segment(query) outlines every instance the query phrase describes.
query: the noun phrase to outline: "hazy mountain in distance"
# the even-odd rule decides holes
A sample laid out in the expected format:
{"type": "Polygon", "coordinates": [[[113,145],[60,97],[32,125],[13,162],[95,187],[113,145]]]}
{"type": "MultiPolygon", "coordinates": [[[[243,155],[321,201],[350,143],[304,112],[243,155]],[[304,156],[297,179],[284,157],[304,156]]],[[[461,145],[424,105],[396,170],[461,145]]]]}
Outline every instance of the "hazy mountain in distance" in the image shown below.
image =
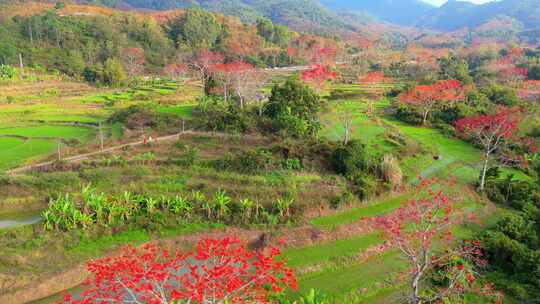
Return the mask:
{"type": "Polygon", "coordinates": [[[423,27],[444,30],[454,30],[465,27],[475,27],[489,20],[500,16],[504,16],[513,18],[520,22],[526,29],[536,29],[540,28],[540,0],[505,0],[492,2],[480,5],[476,5],[465,1],[450,0],[445,4],[422,18],[416,25],[423,27]]]}
{"type": "Polygon", "coordinates": [[[349,12],[353,11],[358,12],[365,12],[379,19],[390,22],[403,25],[413,25],[421,18],[436,7],[419,0],[336,0],[321,0],[322,4],[330,8],[339,12],[349,12]]]}

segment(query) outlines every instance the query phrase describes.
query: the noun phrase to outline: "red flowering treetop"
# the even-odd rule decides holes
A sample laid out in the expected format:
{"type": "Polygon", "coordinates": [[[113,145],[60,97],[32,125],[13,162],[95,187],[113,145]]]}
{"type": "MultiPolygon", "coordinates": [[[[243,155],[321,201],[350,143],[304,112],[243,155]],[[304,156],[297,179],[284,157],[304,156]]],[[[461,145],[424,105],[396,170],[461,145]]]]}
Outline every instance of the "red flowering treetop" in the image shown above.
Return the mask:
{"type": "Polygon", "coordinates": [[[174,64],[170,64],[165,66],[163,69],[163,74],[173,79],[178,79],[178,78],[187,76],[188,68],[189,67],[185,64],[175,63],[174,64]]]}
{"type": "Polygon", "coordinates": [[[359,78],[359,82],[363,84],[376,84],[388,82],[392,81],[392,79],[385,76],[384,72],[382,71],[372,71],[359,78]]]}
{"type": "Polygon", "coordinates": [[[245,244],[232,236],[221,239],[204,239],[199,241],[194,252],[171,252],[159,249],[156,245],[150,244],[138,248],[126,247],[120,256],[100,259],[89,263],[88,268],[93,277],[87,282],[88,288],[79,295],[67,295],[63,303],[78,304],[113,303],[170,304],[180,301],[203,304],[226,303],[268,303],[269,292],[279,292],[288,287],[296,288],[296,280],[292,272],[279,257],[280,251],[274,247],[261,251],[249,251],[245,244]]]}
{"type": "Polygon", "coordinates": [[[517,115],[518,111],[515,109],[501,108],[499,111],[491,115],[481,115],[463,118],[456,122],[456,128],[461,135],[467,138],[475,139],[481,145],[489,148],[487,152],[494,152],[497,148],[503,139],[512,137],[518,126],[518,119],[517,115]]]}
{"type": "Polygon", "coordinates": [[[446,103],[450,103],[463,100],[465,96],[465,89],[458,80],[443,80],[431,85],[418,85],[412,89],[400,95],[400,101],[408,105],[419,109],[423,117],[423,123],[426,123],[429,113],[438,105],[443,102],[446,103]]]}
{"type": "Polygon", "coordinates": [[[522,80],[527,78],[528,74],[528,69],[524,67],[520,67],[520,65],[526,63],[524,55],[524,49],[520,48],[513,48],[509,49],[507,55],[492,63],[487,66],[488,70],[490,70],[498,74],[500,78],[506,81],[514,82],[522,80]]]}
{"type": "MultiPolygon", "coordinates": [[[[377,218],[376,226],[383,231],[388,239],[405,257],[411,266],[410,281],[411,294],[410,299],[412,303],[424,302],[429,303],[441,300],[453,295],[462,293],[467,284],[471,284],[475,281],[474,273],[470,267],[466,265],[465,258],[472,254],[479,254],[478,248],[474,246],[448,246],[453,239],[451,228],[456,218],[456,211],[453,200],[438,189],[443,187],[434,179],[422,179],[417,188],[416,196],[399,209],[395,213],[377,218]],[[423,282],[429,271],[444,269],[445,286],[433,291],[430,298],[424,298],[421,291],[423,282]],[[441,244],[448,248],[440,249],[441,244]]],[[[449,182],[447,186],[451,187],[453,183],[449,182]]]]}
{"type": "Polygon", "coordinates": [[[225,101],[227,101],[230,94],[234,92],[239,99],[241,108],[243,108],[246,95],[245,89],[249,84],[251,79],[255,80],[253,76],[255,70],[254,66],[243,61],[238,61],[230,63],[216,64],[211,67],[211,71],[215,79],[220,82],[225,101]]]}
{"type": "Polygon", "coordinates": [[[517,67],[513,65],[508,65],[510,66],[501,66],[501,67],[498,72],[500,77],[506,80],[511,81],[517,81],[522,80],[527,78],[529,72],[527,68],[523,67],[517,67]]]}
{"type": "Polygon", "coordinates": [[[142,72],[143,71],[145,62],[146,62],[143,50],[139,48],[125,48],[121,54],[121,58],[123,62],[129,77],[133,77],[142,72]]]}
{"type": "Polygon", "coordinates": [[[206,95],[210,89],[209,82],[211,78],[211,70],[213,66],[217,64],[221,64],[224,60],[224,56],[221,54],[206,50],[203,50],[196,54],[195,57],[188,61],[188,67],[198,75],[202,83],[203,93],[206,95]]]}
{"type": "Polygon", "coordinates": [[[531,101],[540,100],[540,80],[528,80],[523,82],[519,85],[517,93],[519,97],[524,100],[531,101]]]}
{"type": "Polygon", "coordinates": [[[323,88],[327,81],[332,80],[337,78],[337,74],[328,67],[320,64],[315,64],[310,69],[306,70],[301,73],[301,80],[314,85],[316,88],[321,89],[323,88]]]}
{"type": "Polygon", "coordinates": [[[309,52],[308,57],[309,62],[315,65],[332,65],[335,63],[335,59],[337,52],[336,48],[330,47],[324,47],[319,44],[317,44],[309,48],[309,52]]]}
{"type": "Polygon", "coordinates": [[[519,111],[516,109],[501,108],[495,114],[489,115],[481,115],[464,118],[456,122],[456,128],[459,134],[464,138],[473,140],[478,144],[482,146],[484,150],[484,164],[481,179],[480,189],[484,191],[485,181],[485,175],[488,168],[490,156],[504,144],[504,139],[508,139],[514,135],[518,128],[518,115],[519,111]]]}

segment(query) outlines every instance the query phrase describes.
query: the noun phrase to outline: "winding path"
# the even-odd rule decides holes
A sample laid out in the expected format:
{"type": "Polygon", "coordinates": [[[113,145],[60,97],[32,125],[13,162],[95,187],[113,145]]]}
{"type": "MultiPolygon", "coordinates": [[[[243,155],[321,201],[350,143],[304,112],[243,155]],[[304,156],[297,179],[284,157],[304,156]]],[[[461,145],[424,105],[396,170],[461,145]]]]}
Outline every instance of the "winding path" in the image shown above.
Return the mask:
{"type": "MultiPolygon", "coordinates": [[[[133,142],[114,146],[100,150],[83,154],[76,155],[63,158],[61,160],[69,163],[73,163],[82,161],[94,156],[108,153],[123,149],[127,147],[131,147],[138,146],[145,144],[143,140],[133,142]]],[[[185,131],[178,133],[174,134],[160,137],[153,139],[153,143],[165,142],[179,139],[185,135],[202,135],[222,137],[232,136],[229,134],[218,132],[187,131],[185,131]]],[[[55,163],[55,161],[48,161],[20,167],[6,171],[7,174],[14,175],[19,174],[41,168],[49,166],[55,163]]]]}

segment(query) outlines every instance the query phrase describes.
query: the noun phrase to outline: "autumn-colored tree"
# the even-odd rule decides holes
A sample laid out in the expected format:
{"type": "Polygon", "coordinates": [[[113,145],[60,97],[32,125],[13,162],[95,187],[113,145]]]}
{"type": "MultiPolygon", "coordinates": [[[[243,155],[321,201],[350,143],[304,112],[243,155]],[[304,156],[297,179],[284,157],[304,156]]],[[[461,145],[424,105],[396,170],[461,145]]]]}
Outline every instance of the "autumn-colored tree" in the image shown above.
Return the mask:
{"type": "Polygon", "coordinates": [[[529,72],[527,68],[510,65],[511,66],[507,66],[500,68],[499,72],[499,76],[508,81],[516,82],[517,81],[522,80],[527,78],[529,72]]]}
{"type": "Polygon", "coordinates": [[[244,65],[244,68],[238,69],[234,78],[233,85],[233,89],[238,99],[241,109],[249,101],[261,101],[261,95],[260,93],[263,86],[267,83],[267,79],[268,75],[261,70],[254,67],[250,65],[244,65]]]}
{"type": "Polygon", "coordinates": [[[269,303],[270,292],[280,292],[286,288],[296,288],[296,280],[291,269],[286,266],[284,261],[279,259],[280,251],[272,246],[265,250],[253,251],[247,249],[246,244],[234,237],[227,237],[220,239],[201,239],[192,252],[170,252],[153,244],[148,244],[139,248],[133,247],[125,247],[121,255],[114,257],[109,257],[89,262],[88,269],[92,275],[87,284],[88,288],[77,295],[66,295],[64,303],[72,304],[121,303],[161,304],[184,303],[216,304],[231,303],[269,303]]]}
{"type": "Polygon", "coordinates": [[[518,96],[522,99],[524,100],[531,101],[540,100],[540,80],[528,80],[521,83],[517,91],[518,96]]]}
{"type": "Polygon", "coordinates": [[[359,82],[363,84],[378,84],[386,82],[389,80],[385,75],[383,71],[372,71],[370,72],[369,72],[365,75],[359,78],[359,82]]]}
{"type": "Polygon", "coordinates": [[[330,47],[324,47],[318,44],[314,45],[309,50],[308,60],[315,65],[332,65],[335,63],[335,59],[337,52],[336,48],[330,47]]]}
{"type": "Polygon", "coordinates": [[[327,81],[337,78],[337,74],[328,67],[320,64],[312,65],[308,70],[306,70],[301,73],[301,79],[306,82],[314,85],[317,89],[321,90],[325,85],[327,81]]]}
{"type": "Polygon", "coordinates": [[[222,63],[225,57],[221,54],[206,50],[204,50],[197,53],[194,58],[190,59],[188,64],[189,68],[196,73],[201,81],[202,85],[203,95],[207,95],[210,90],[210,82],[212,75],[212,70],[213,66],[217,65],[222,63]]]}
{"type": "Polygon", "coordinates": [[[429,115],[432,110],[443,103],[447,104],[463,100],[465,95],[465,89],[459,81],[455,80],[443,80],[431,85],[417,85],[412,89],[400,95],[400,101],[412,107],[416,108],[421,112],[424,124],[426,123],[429,115]]]}
{"type": "Polygon", "coordinates": [[[472,255],[479,254],[477,246],[453,246],[448,244],[453,240],[451,228],[456,218],[456,211],[453,201],[437,187],[437,181],[433,179],[422,179],[417,188],[415,197],[395,212],[389,215],[379,217],[376,221],[377,227],[383,230],[389,242],[401,252],[407,260],[411,268],[410,275],[410,290],[409,301],[414,304],[423,303],[442,303],[446,299],[460,294],[475,281],[475,274],[466,261],[472,255]],[[444,283],[440,287],[433,286],[429,287],[426,281],[429,274],[434,272],[443,273],[444,283]],[[430,288],[430,292],[423,292],[430,288]]]}
{"type": "Polygon", "coordinates": [[[189,67],[185,64],[180,64],[174,63],[176,64],[172,64],[166,65],[163,69],[163,74],[177,81],[182,80],[187,80],[188,68],[189,67]]]}
{"type": "Polygon", "coordinates": [[[518,127],[518,110],[515,109],[501,108],[495,114],[489,115],[481,115],[463,118],[456,122],[456,128],[460,135],[475,142],[483,147],[484,153],[484,158],[480,183],[480,190],[483,191],[485,187],[485,183],[486,173],[488,169],[491,156],[509,139],[514,135],[518,127]]]}
{"type": "Polygon", "coordinates": [[[235,94],[240,104],[240,108],[244,108],[247,97],[253,97],[257,88],[260,88],[260,83],[261,77],[259,77],[258,72],[252,65],[243,61],[237,61],[232,63],[218,64],[214,65],[211,69],[214,76],[220,83],[223,93],[225,101],[229,101],[229,95],[233,93],[235,94]]]}
{"type": "Polygon", "coordinates": [[[139,48],[128,48],[123,50],[121,55],[122,61],[125,67],[126,71],[131,79],[143,71],[145,62],[144,52],[139,48]]]}

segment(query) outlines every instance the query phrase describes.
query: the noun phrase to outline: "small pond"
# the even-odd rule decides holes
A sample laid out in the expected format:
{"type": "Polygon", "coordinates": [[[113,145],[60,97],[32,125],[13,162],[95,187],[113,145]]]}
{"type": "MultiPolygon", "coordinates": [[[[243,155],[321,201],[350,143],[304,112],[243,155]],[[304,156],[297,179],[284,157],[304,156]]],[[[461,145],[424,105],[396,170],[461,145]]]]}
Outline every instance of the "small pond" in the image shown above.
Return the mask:
{"type": "Polygon", "coordinates": [[[21,226],[34,224],[40,222],[42,219],[39,211],[34,211],[30,212],[24,212],[12,213],[0,214],[0,229],[4,229],[17,227],[21,226]]]}

